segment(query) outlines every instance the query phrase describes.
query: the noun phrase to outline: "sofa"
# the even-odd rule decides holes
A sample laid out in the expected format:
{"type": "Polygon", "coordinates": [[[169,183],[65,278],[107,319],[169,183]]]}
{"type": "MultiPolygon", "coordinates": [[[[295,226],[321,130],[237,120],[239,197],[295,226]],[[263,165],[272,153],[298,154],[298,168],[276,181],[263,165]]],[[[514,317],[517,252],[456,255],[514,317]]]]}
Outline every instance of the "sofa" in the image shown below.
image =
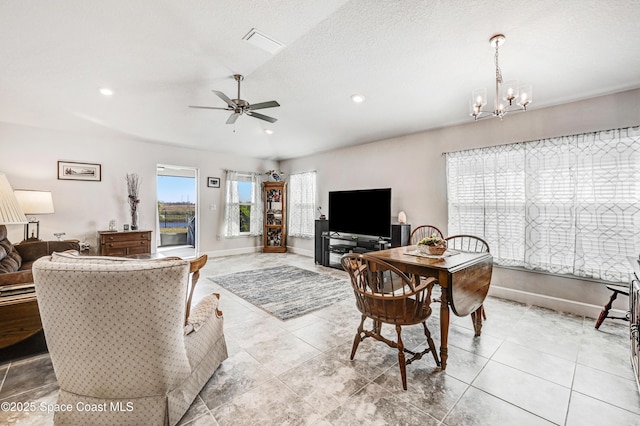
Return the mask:
{"type": "Polygon", "coordinates": [[[32,266],[34,261],[55,251],[80,250],[78,241],[40,241],[26,242],[14,245],[7,239],[7,231],[6,226],[0,224],[0,349],[10,346],[29,338],[39,332],[42,328],[33,283],[32,266]]]}
{"type": "Polygon", "coordinates": [[[34,261],[41,257],[49,255],[55,251],[80,250],[79,242],[75,240],[63,241],[30,241],[13,245],[7,238],[7,229],[5,225],[0,225],[0,286],[13,284],[32,283],[33,279],[31,269],[34,261]]]}
{"type": "Polygon", "coordinates": [[[75,407],[69,411],[56,411],[54,424],[113,425],[176,425],[186,412],[202,388],[227,356],[222,313],[218,309],[219,295],[211,294],[202,299],[191,311],[185,325],[190,269],[190,261],[173,258],[146,260],[105,257],[75,256],[69,253],[54,253],[36,260],[33,267],[36,289],[45,336],[59,388],[57,405],[75,407]],[[74,409],[80,407],[107,407],[104,411],[74,409]]]}

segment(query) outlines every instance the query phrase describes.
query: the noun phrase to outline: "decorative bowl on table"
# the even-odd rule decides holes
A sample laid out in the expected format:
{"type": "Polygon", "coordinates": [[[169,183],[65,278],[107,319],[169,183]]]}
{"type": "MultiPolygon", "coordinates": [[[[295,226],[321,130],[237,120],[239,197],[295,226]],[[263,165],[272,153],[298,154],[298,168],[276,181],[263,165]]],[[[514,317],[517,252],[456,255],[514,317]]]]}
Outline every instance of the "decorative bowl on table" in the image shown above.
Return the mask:
{"type": "Polygon", "coordinates": [[[417,245],[417,251],[422,254],[435,255],[443,255],[447,248],[446,241],[440,237],[436,234],[434,234],[430,237],[426,237],[420,240],[417,245]]]}

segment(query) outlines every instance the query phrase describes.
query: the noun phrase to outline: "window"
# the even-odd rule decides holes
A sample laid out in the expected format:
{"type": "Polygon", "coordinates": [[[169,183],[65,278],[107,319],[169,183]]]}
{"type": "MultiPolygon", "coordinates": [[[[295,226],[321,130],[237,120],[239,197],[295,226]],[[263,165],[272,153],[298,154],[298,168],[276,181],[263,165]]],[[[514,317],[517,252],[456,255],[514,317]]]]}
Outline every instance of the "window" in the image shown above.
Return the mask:
{"type": "Polygon", "coordinates": [[[480,236],[489,243],[496,264],[616,282],[628,282],[627,256],[637,256],[640,251],[640,127],[636,127],[527,142],[446,154],[447,170],[449,230],[450,235],[463,233],[480,236]]]}
{"type": "Polygon", "coordinates": [[[239,209],[239,230],[240,234],[246,234],[250,233],[251,227],[251,209],[252,203],[253,183],[246,181],[238,181],[239,209]]]}
{"type": "Polygon", "coordinates": [[[226,180],[225,216],[224,233],[225,237],[234,237],[246,235],[256,236],[257,235],[262,235],[263,211],[261,196],[261,189],[262,179],[260,174],[256,173],[251,173],[231,171],[226,171],[226,180]]]}
{"type": "Polygon", "coordinates": [[[291,173],[289,185],[289,222],[288,229],[289,235],[293,237],[310,238],[314,238],[314,231],[316,189],[316,171],[292,174],[291,173]]]}

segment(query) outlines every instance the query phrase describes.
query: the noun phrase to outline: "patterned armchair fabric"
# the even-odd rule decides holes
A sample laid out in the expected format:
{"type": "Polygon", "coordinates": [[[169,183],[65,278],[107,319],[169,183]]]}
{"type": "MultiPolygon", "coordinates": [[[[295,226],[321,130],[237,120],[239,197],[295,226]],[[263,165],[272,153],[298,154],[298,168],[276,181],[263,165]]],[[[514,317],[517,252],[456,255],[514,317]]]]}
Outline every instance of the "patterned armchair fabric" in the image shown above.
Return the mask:
{"type": "Polygon", "coordinates": [[[201,389],[227,355],[222,316],[217,309],[218,295],[208,296],[192,311],[197,314],[198,329],[185,330],[185,300],[189,276],[189,262],[184,260],[139,260],[99,257],[82,257],[56,253],[35,261],[33,268],[37,296],[47,343],[60,389],[57,404],[70,404],[72,411],[55,413],[55,422],[62,424],[175,425],[185,413],[201,389]]]}

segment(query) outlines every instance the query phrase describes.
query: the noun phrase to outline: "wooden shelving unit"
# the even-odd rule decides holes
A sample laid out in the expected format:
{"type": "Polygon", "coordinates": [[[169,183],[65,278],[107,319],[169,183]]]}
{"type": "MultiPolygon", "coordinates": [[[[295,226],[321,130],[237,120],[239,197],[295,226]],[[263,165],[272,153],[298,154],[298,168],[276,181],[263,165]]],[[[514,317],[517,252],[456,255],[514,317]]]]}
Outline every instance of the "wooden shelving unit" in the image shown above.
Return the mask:
{"type": "Polygon", "coordinates": [[[263,184],[264,208],[263,250],[266,253],[282,253],[286,252],[286,182],[266,182],[263,184]]]}

